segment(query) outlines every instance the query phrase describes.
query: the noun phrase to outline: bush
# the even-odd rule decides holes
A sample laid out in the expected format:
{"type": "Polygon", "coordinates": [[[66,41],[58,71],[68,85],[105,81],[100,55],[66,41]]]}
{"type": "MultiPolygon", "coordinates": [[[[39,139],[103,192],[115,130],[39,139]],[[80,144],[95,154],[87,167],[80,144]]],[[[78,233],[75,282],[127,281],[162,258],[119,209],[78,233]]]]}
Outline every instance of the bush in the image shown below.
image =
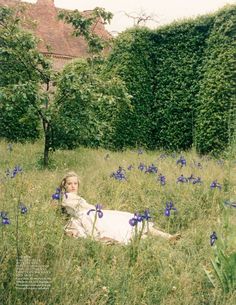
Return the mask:
{"type": "Polygon", "coordinates": [[[213,15],[204,16],[196,19],[172,24],[156,30],[149,30],[145,28],[133,28],[123,33],[116,39],[114,47],[109,57],[107,70],[116,72],[125,82],[132,99],[133,112],[126,114],[123,119],[126,123],[125,128],[122,132],[125,136],[125,143],[129,146],[141,145],[152,149],[159,148],[174,150],[183,150],[188,149],[193,145],[197,146],[198,151],[202,153],[217,152],[224,150],[230,143],[229,134],[233,133],[233,125],[229,126],[229,122],[233,122],[235,118],[232,113],[235,93],[235,73],[234,68],[235,48],[233,26],[235,22],[235,6],[226,6],[224,9],[213,15]]]}
{"type": "Polygon", "coordinates": [[[57,109],[54,120],[55,124],[54,136],[55,140],[55,147],[73,148],[79,145],[94,147],[100,146],[110,148],[118,147],[123,148],[123,139],[121,135],[116,138],[117,130],[122,129],[121,116],[125,113],[129,106],[129,97],[126,92],[126,88],[118,77],[112,76],[108,77],[102,73],[102,66],[98,63],[90,63],[82,59],[74,62],[66,67],[58,83],[57,101],[56,104],[57,109]]]}
{"type": "Polygon", "coordinates": [[[231,142],[236,119],[235,106],[235,99],[236,89],[235,82],[236,78],[235,65],[236,52],[235,43],[235,37],[236,7],[234,6],[220,12],[215,18],[213,28],[210,36],[207,41],[207,45],[206,49],[202,74],[204,75],[200,83],[199,98],[199,102],[197,114],[196,131],[196,145],[198,152],[203,154],[210,153],[216,154],[224,150],[231,142]]]}

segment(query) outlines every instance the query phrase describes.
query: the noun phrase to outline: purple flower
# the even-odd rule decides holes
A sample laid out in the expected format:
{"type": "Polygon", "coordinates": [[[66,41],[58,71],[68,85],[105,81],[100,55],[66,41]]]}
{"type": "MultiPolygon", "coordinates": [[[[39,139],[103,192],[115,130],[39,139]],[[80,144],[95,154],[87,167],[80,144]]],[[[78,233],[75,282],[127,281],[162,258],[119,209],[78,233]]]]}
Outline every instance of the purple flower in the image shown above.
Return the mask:
{"type": "Polygon", "coordinates": [[[147,223],[151,217],[150,214],[150,213],[148,209],[146,209],[143,214],[138,213],[134,213],[134,217],[129,220],[129,224],[132,226],[136,226],[138,223],[139,222],[144,222],[146,219],[147,223]]]}
{"type": "Polygon", "coordinates": [[[188,178],[184,177],[183,174],[181,176],[177,178],[177,184],[179,182],[184,183],[188,182],[188,178]]]}
{"type": "Polygon", "coordinates": [[[103,213],[101,209],[102,209],[102,206],[100,204],[96,204],[95,207],[95,209],[90,209],[87,213],[88,216],[91,212],[95,212],[98,216],[100,218],[104,217],[103,216],[103,213]]]}
{"type": "Polygon", "coordinates": [[[21,214],[26,214],[28,210],[26,206],[25,207],[24,203],[20,203],[19,207],[21,211],[21,214]]]}
{"type": "Polygon", "coordinates": [[[138,169],[142,171],[146,169],[146,166],[142,163],[140,163],[138,167],[138,169]]]}
{"type": "Polygon", "coordinates": [[[129,224],[132,226],[136,226],[137,224],[137,219],[136,218],[132,218],[129,220],[129,224]]]}
{"type": "Polygon", "coordinates": [[[164,175],[160,174],[159,175],[157,179],[160,183],[161,185],[165,185],[166,183],[166,179],[164,175]]]}
{"type": "Polygon", "coordinates": [[[136,214],[135,212],[134,217],[137,221],[138,222],[142,222],[143,220],[143,216],[141,214],[137,213],[136,214]]]}
{"type": "Polygon", "coordinates": [[[138,213],[134,213],[134,217],[129,220],[129,224],[132,226],[135,226],[139,223],[137,222],[142,222],[144,218],[142,217],[144,216],[138,213]]]}
{"type": "Polygon", "coordinates": [[[10,222],[9,218],[2,218],[2,225],[9,225],[10,223],[10,222]]]}
{"type": "Polygon", "coordinates": [[[194,178],[192,182],[192,184],[202,183],[201,178],[199,177],[195,178],[194,178]]]}
{"type": "Polygon", "coordinates": [[[60,188],[56,188],[56,190],[54,194],[52,195],[52,199],[55,200],[60,200],[61,198],[61,189],[60,188]]]}
{"type": "Polygon", "coordinates": [[[213,246],[215,242],[218,238],[215,231],[213,231],[213,232],[210,236],[210,245],[213,246]]]}
{"type": "Polygon", "coordinates": [[[182,166],[180,167],[186,166],[186,160],[183,156],[179,156],[181,157],[176,161],[177,166],[179,164],[182,166]]]}
{"type": "Polygon", "coordinates": [[[168,217],[171,215],[171,210],[174,210],[172,211],[177,212],[177,210],[174,206],[174,204],[170,201],[171,202],[166,202],[166,206],[165,210],[164,215],[168,217]]]}
{"type": "Polygon", "coordinates": [[[150,213],[148,209],[147,208],[144,212],[144,214],[142,216],[143,219],[147,221],[151,218],[150,213]]]}
{"type": "Polygon", "coordinates": [[[115,179],[120,181],[127,180],[125,175],[126,173],[124,169],[120,166],[119,167],[117,171],[112,173],[110,177],[116,178],[115,179]]]}
{"type": "Polygon", "coordinates": [[[214,180],[210,185],[211,190],[212,189],[217,188],[219,188],[220,191],[222,187],[221,186],[217,181],[218,180],[214,180]]]}
{"type": "Polygon", "coordinates": [[[2,223],[1,221],[2,225],[6,225],[10,224],[10,221],[7,215],[8,213],[4,211],[2,211],[0,212],[0,216],[2,219],[2,223]]]}
{"type": "Polygon", "coordinates": [[[145,171],[145,173],[157,173],[158,169],[157,168],[154,164],[151,164],[145,171]]]}
{"type": "Polygon", "coordinates": [[[187,182],[192,182],[192,184],[202,183],[201,178],[199,177],[195,178],[197,177],[194,177],[191,173],[191,176],[187,178],[185,178],[189,181],[187,182]]]}
{"type": "Polygon", "coordinates": [[[11,177],[9,178],[13,178],[18,174],[20,173],[24,170],[18,165],[14,167],[13,170],[7,169],[6,172],[6,176],[11,177]]]}

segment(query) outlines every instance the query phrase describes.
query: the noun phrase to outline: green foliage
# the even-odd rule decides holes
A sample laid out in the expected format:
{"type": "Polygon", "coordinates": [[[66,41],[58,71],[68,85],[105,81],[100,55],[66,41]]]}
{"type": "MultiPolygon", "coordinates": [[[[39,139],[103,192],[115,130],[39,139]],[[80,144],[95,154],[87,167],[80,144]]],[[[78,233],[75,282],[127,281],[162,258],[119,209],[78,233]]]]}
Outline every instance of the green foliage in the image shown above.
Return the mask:
{"type": "Polygon", "coordinates": [[[211,34],[208,39],[206,48],[202,74],[204,75],[200,83],[200,87],[196,120],[196,144],[197,150],[201,153],[211,153],[216,154],[228,147],[232,140],[233,131],[235,130],[236,114],[236,106],[235,102],[236,90],[235,82],[236,78],[235,64],[236,52],[235,37],[236,33],[235,29],[236,17],[236,6],[224,9],[215,17],[211,34]]]}
{"type": "MultiPolygon", "coordinates": [[[[225,293],[232,293],[236,288],[236,252],[234,247],[235,243],[235,233],[234,235],[235,227],[235,217],[236,215],[234,209],[231,204],[231,201],[225,201],[223,205],[223,212],[221,216],[222,220],[222,237],[218,235],[218,239],[215,241],[214,250],[214,257],[210,259],[211,263],[211,269],[205,267],[204,269],[206,273],[211,284],[216,288],[220,287],[221,290],[225,293]]],[[[235,206],[236,202],[232,201],[235,206]]]]}
{"type": "Polygon", "coordinates": [[[126,147],[132,147],[136,145],[143,145],[148,144],[151,139],[149,132],[149,128],[147,121],[151,114],[151,106],[153,102],[153,73],[152,58],[150,51],[152,48],[152,43],[149,38],[151,30],[145,28],[141,29],[135,29],[135,28],[121,34],[116,40],[111,53],[109,56],[107,66],[107,71],[113,70],[117,74],[124,80],[129,93],[132,97],[132,109],[123,115],[124,128],[120,130],[121,134],[125,141],[126,147]]]}
{"type": "Polygon", "coordinates": [[[209,33],[211,18],[203,17],[190,21],[164,28],[153,33],[152,38],[155,43],[153,50],[154,54],[154,83],[153,100],[150,132],[153,136],[153,142],[151,146],[174,150],[183,150],[188,149],[192,146],[195,118],[196,105],[197,101],[196,96],[199,90],[199,80],[201,77],[201,65],[205,44],[205,40],[209,33]]]}
{"type": "Polygon", "coordinates": [[[134,28],[123,33],[116,39],[113,49],[109,57],[108,70],[114,70],[125,82],[132,99],[133,112],[123,118],[127,123],[125,128],[122,132],[126,140],[127,146],[141,145],[151,148],[163,148],[173,150],[184,150],[196,145],[199,152],[203,153],[223,151],[229,144],[235,121],[235,49],[233,25],[235,24],[235,6],[226,6],[223,10],[213,15],[205,16],[195,19],[173,24],[153,31],[143,28],[134,28]]]}
{"type": "Polygon", "coordinates": [[[58,88],[56,100],[55,121],[55,126],[54,133],[55,141],[54,146],[61,147],[73,148],[79,145],[94,147],[102,146],[105,147],[123,147],[123,138],[116,135],[118,130],[124,127],[120,124],[121,118],[129,106],[129,97],[123,84],[118,77],[113,76],[109,78],[103,73],[101,64],[93,61],[77,60],[65,68],[60,79],[58,81],[58,88]]]}
{"type": "Polygon", "coordinates": [[[89,50],[90,53],[99,54],[108,44],[108,40],[101,37],[96,34],[94,30],[98,23],[106,24],[110,22],[113,16],[111,12],[107,12],[102,8],[96,7],[95,9],[85,16],[80,11],[76,10],[72,12],[61,10],[58,15],[59,19],[63,20],[67,23],[72,25],[74,29],[74,36],[83,36],[88,44],[89,50]]]}
{"type": "Polygon", "coordinates": [[[49,71],[48,73],[49,64],[36,49],[38,40],[29,33],[24,31],[20,27],[20,21],[17,12],[11,9],[0,7],[0,40],[1,44],[0,51],[0,107],[1,110],[0,117],[0,136],[8,139],[14,141],[34,140],[39,137],[39,127],[38,102],[39,84],[42,82],[47,82],[49,78],[49,71]]]}
{"type": "Polygon", "coordinates": [[[34,140],[38,138],[40,133],[38,115],[32,105],[35,101],[36,96],[36,92],[29,90],[28,86],[20,85],[10,85],[2,90],[0,97],[0,136],[7,139],[11,141],[17,141],[34,140]]]}

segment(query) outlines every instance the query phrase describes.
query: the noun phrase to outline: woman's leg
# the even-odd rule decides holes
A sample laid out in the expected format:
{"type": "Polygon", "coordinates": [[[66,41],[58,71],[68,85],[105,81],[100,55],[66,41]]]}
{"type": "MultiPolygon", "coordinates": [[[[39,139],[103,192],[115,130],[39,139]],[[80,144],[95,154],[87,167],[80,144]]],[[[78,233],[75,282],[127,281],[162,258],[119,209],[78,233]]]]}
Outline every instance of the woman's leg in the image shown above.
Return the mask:
{"type": "Polygon", "coordinates": [[[160,230],[153,227],[150,227],[149,232],[153,235],[155,236],[159,236],[169,240],[178,240],[181,236],[180,234],[176,234],[172,235],[163,231],[160,230]]]}

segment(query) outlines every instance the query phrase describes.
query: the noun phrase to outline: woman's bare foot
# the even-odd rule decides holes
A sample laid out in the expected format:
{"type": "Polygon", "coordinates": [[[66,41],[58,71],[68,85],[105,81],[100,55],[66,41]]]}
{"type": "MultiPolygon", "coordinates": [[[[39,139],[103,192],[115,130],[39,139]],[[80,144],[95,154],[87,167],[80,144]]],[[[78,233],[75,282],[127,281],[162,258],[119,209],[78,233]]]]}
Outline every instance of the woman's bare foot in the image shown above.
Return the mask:
{"type": "Polygon", "coordinates": [[[118,244],[118,241],[115,240],[111,238],[107,237],[103,237],[99,238],[99,240],[100,241],[105,244],[107,245],[111,245],[118,244]]]}
{"type": "Polygon", "coordinates": [[[181,238],[181,234],[179,233],[172,235],[169,237],[169,241],[174,243],[181,238]]]}

